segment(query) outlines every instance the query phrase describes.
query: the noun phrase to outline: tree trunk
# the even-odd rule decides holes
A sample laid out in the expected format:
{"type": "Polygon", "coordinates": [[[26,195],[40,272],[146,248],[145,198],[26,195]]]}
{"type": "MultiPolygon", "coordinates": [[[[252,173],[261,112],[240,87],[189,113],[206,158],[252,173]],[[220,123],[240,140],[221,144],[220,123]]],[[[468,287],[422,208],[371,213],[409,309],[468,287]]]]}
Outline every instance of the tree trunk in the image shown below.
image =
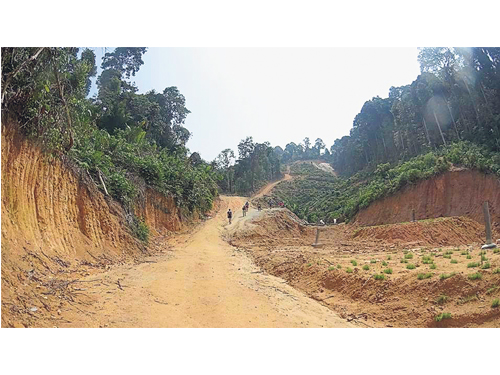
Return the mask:
{"type": "Polygon", "coordinates": [[[432,148],[432,146],[428,130],[426,123],[425,118],[426,117],[422,116],[423,121],[426,134],[428,142],[430,147],[432,148]]]}
{"type": "Polygon", "coordinates": [[[446,146],[447,145],[443,134],[440,126],[439,121],[435,112],[436,111],[433,111],[434,117],[436,122],[441,136],[443,141],[443,144],[446,146]]]}
{"type": "Polygon", "coordinates": [[[451,118],[454,125],[455,130],[458,138],[460,141],[460,137],[454,117],[452,113],[451,108],[448,102],[449,101],[446,101],[447,107],[451,118]]]}

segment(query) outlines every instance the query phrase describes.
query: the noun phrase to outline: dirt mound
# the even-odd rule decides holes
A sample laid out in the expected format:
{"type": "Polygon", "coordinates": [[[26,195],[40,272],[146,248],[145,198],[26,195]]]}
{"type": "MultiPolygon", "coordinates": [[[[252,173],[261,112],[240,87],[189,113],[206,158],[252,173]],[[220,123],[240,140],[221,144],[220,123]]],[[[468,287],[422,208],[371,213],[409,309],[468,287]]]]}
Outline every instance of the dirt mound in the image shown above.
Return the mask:
{"type": "Polygon", "coordinates": [[[484,230],[484,226],[474,220],[464,217],[452,217],[408,223],[368,227],[362,227],[355,231],[351,238],[358,240],[383,240],[390,243],[414,243],[420,245],[447,246],[455,246],[483,242],[485,237],[484,230]]]}
{"type": "Polygon", "coordinates": [[[417,220],[432,218],[458,216],[466,216],[484,224],[482,209],[483,201],[489,201],[491,218],[497,235],[500,235],[500,180],[492,175],[488,175],[472,170],[457,170],[420,182],[415,185],[405,187],[399,192],[393,195],[377,201],[359,212],[354,221],[361,225],[378,225],[398,223],[412,221],[412,210],[415,210],[415,215],[417,220]]]}
{"type": "Polygon", "coordinates": [[[262,211],[258,217],[245,224],[242,228],[240,228],[231,235],[230,242],[235,245],[253,245],[270,246],[290,244],[297,245],[311,244],[314,239],[314,229],[310,227],[305,226],[303,221],[287,209],[274,209],[262,211]]]}

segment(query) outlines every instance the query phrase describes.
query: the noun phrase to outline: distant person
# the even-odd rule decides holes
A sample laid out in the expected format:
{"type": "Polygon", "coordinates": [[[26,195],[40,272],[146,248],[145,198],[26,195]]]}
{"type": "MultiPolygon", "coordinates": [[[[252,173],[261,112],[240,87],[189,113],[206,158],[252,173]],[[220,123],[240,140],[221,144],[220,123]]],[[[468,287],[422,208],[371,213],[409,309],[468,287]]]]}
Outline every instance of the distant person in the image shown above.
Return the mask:
{"type": "Polygon", "coordinates": [[[337,219],[335,217],[334,219],[334,225],[338,224],[337,223],[337,219]]]}
{"type": "Polygon", "coordinates": [[[231,224],[232,220],[232,212],[230,208],[227,213],[227,217],[228,217],[229,224],[231,224]]]}
{"type": "Polygon", "coordinates": [[[245,204],[242,208],[243,216],[244,218],[246,215],[246,206],[245,204]]]}
{"type": "Polygon", "coordinates": [[[258,211],[261,211],[262,207],[260,203],[259,202],[257,209],[258,207],[258,211]]]}
{"type": "Polygon", "coordinates": [[[269,207],[271,210],[273,207],[272,208],[273,204],[272,206],[272,201],[270,200],[268,201],[269,207]]]}
{"type": "Polygon", "coordinates": [[[249,203],[248,200],[245,204],[246,210],[247,212],[249,208],[249,203]]]}

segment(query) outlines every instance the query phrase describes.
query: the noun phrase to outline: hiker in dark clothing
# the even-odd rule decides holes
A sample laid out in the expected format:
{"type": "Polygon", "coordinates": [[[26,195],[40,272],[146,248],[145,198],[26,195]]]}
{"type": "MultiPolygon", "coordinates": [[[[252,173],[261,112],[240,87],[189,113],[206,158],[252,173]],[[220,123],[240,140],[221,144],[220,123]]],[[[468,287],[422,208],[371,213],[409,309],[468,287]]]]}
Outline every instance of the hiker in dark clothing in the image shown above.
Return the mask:
{"type": "Polygon", "coordinates": [[[229,224],[231,224],[232,218],[232,212],[230,208],[227,213],[228,221],[229,219],[229,224]]]}

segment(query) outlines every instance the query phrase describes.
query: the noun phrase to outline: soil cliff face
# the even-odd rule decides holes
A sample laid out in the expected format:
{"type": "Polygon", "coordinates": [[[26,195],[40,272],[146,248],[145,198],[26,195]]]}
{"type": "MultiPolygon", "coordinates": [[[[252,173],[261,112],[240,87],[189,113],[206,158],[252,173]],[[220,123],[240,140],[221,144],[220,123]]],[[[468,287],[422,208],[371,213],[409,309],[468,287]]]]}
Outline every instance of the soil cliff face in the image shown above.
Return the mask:
{"type": "MultiPolygon", "coordinates": [[[[104,267],[110,264],[133,260],[149,253],[150,249],[134,237],[127,223],[127,215],[122,206],[101,192],[85,171],[76,170],[70,164],[57,158],[51,160],[29,140],[19,133],[15,125],[2,124],[2,154],[1,158],[2,188],[1,246],[2,264],[2,325],[8,325],[4,318],[6,309],[19,309],[33,291],[29,283],[37,280],[39,288],[46,278],[56,279],[79,273],[86,267],[104,267]]],[[[135,207],[136,215],[145,219],[152,236],[182,229],[182,216],[173,199],[147,188],[141,200],[135,207]]]]}
{"type": "Polygon", "coordinates": [[[377,225],[398,223],[411,221],[413,208],[417,220],[441,217],[458,216],[465,216],[484,224],[482,205],[484,201],[489,201],[491,220],[497,234],[500,229],[500,180],[494,176],[488,175],[472,170],[461,170],[446,173],[431,179],[420,182],[415,185],[406,187],[397,193],[373,203],[365,209],[361,210],[355,218],[355,222],[361,225],[377,225]]]}

